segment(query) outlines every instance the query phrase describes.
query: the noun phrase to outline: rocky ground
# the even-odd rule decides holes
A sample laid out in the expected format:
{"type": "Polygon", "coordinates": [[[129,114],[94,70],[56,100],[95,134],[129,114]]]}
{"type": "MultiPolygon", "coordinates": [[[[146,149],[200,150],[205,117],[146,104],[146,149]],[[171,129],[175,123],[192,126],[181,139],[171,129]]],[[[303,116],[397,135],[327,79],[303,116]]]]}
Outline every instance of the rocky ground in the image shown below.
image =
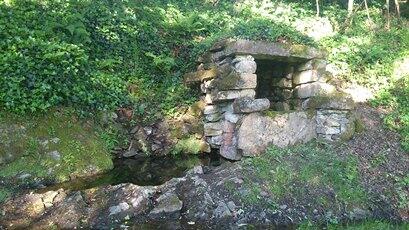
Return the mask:
{"type": "Polygon", "coordinates": [[[245,228],[249,226],[263,227],[284,226],[289,229],[306,222],[326,224],[371,219],[384,219],[395,222],[408,222],[408,193],[409,155],[399,148],[399,135],[383,128],[381,118],[382,112],[366,106],[360,106],[357,111],[362,120],[362,132],[346,143],[326,145],[321,143],[304,147],[296,147],[291,153],[269,158],[274,151],[264,157],[234,163],[226,162],[217,167],[198,166],[187,172],[185,177],[173,179],[160,186],[140,186],[129,184],[99,187],[82,191],[50,191],[42,194],[30,193],[10,199],[0,206],[0,226],[6,229],[25,228],[41,229],[56,226],[60,228],[68,228],[81,227],[102,229],[136,227],[172,229],[198,229],[245,228]],[[306,154],[322,145],[330,148],[336,161],[325,161],[332,158],[317,158],[328,165],[314,165],[307,162],[315,160],[306,154]],[[287,171],[283,174],[278,173],[282,165],[287,171]],[[319,173],[332,175],[327,177],[319,177],[319,173]],[[323,171],[315,174],[314,167],[323,171]],[[345,161],[352,156],[355,161],[345,161]],[[295,160],[305,157],[306,161],[295,160]],[[302,167],[303,163],[312,167],[302,167]],[[298,175],[306,175],[306,179],[298,175]],[[276,184],[281,186],[278,191],[276,184]],[[358,168],[349,170],[354,166],[358,168]],[[274,163],[271,159],[279,162],[274,163]],[[333,175],[338,173],[342,176],[333,175]]]}

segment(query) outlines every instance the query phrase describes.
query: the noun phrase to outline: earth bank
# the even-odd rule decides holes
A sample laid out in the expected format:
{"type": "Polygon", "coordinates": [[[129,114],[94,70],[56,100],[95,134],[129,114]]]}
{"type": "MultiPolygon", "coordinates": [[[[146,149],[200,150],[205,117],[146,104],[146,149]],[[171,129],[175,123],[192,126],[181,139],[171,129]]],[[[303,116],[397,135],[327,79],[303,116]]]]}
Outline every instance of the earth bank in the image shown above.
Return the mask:
{"type": "MultiPolygon", "coordinates": [[[[384,219],[394,222],[408,222],[407,189],[408,155],[400,148],[398,135],[381,127],[378,111],[362,105],[357,111],[364,116],[363,123],[367,129],[346,143],[341,145],[316,142],[285,149],[271,148],[262,156],[235,163],[227,162],[218,167],[198,166],[187,172],[185,177],[173,179],[160,186],[139,186],[131,184],[122,184],[114,186],[104,186],[80,191],[58,190],[41,194],[33,193],[22,195],[9,200],[1,206],[2,212],[1,225],[7,228],[29,227],[40,228],[52,225],[62,228],[84,227],[101,228],[136,226],[162,226],[161,223],[168,223],[167,228],[236,228],[250,226],[266,227],[283,226],[290,227],[305,223],[319,223],[324,224],[341,223],[371,219],[384,219]],[[366,150],[361,148],[363,142],[366,143],[366,150]]],[[[403,229],[408,225],[402,224],[403,229]]]]}

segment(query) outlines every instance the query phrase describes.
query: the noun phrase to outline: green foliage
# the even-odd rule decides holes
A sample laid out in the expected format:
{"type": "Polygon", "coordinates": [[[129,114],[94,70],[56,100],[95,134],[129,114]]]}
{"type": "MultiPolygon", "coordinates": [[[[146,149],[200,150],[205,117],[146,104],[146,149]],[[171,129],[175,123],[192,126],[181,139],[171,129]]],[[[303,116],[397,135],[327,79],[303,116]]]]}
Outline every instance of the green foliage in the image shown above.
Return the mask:
{"type": "Polygon", "coordinates": [[[50,107],[70,101],[75,102],[74,97],[83,90],[80,85],[84,82],[87,57],[82,49],[75,45],[58,42],[48,42],[32,38],[3,46],[4,53],[0,60],[0,88],[3,89],[0,94],[0,102],[8,109],[18,112],[45,110],[50,107]]]}
{"type": "MultiPolygon", "coordinates": [[[[264,155],[250,160],[247,163],[257,178],[260,178],[268,189],[268,193],[272,194],[277,199],[283,199],[287,198],[296,199],[307,192],[318,191],[324,188],[334,191],[337,201],[348,207],[352,207],[366,203],[366,195],[362,187],[359,182],[359,176],[357,163],[357,159],[353,156],[349,156],[345,158],[338,157],[330,146],[323,145],[319,143],[313,142],[308,144],[283,149],[275,147],[270,147],[264,155]]],[[[325,207],[333,202],[330,197],[314,194],[318,197],[313,198],[317,204],[325,207]]],[[[250,182],[249,188],[253,188],[253,182],[250,182]]]]}
{"type": "MultiPolygon", "coordinates": [[[[254,4],[247,3],[237,6],[228,1],[221,1],[216,7],[205,1],[114,1],[110,0],[96,1],[75,0],[65,1],[12,0],[0,2],[0,36],[8,39],[0,39],[0,48],[4,54],[0,60],[0,104],[9,110],[20,113],[31,111],[44,111],[53,106],[60,105],[70,105],[82,109],[94,109],[103,110],[132,104],[138,114],[149,115],[142,117],[154,119],[162,114],[173,115],[174,109],[192,102],[192,93],[181,84],[181,75],[191,69],[197,56],[214,41],[227,37],[232,37],[275,41],[284,38],[296,43],[308,43],[312,41],[291,28],[288,21],[277,22],[279,17],[265,17],[260,13],[254,11],[254,4]],[[136,85],[137,89],[129,93],[127,89],[136,85]]],[[[291,10],[286,16],[296,16],[291,10]]]]}
{"type": "Polygon", "coordinates": [[[387,89],[382,90],[372,102],[373,106],[383,106],[392,111],[385,116],[384,121],[387,126],[400,132],[402,137],[402,145],[405,150],[409,152],[409,75],[395,82],[393,87],[385,88],[387,89]]]}
{"type": "Polygon", "coordinates": [[[296,228],[299,230],[308,230],[317,229],[315,230],[326,228],[324,229],[335,230],[403,230],[408,228],[408,224],[406,223],[401,223],[399,224],[385,221],[373,220],[363,220],[365,221],[350,222],[343,224],[329,224],[326,226],[315,225],[309,222],[305,222],[296,228]]]}

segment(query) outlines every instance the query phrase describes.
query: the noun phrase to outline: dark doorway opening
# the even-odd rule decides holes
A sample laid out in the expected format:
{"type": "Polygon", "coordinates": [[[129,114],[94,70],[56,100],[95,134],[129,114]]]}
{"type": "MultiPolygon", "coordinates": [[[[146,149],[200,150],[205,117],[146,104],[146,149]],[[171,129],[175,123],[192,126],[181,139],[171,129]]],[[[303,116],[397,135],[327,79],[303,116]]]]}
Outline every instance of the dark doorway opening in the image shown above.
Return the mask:
{"type": "Polygon", "coordinates": [[[288,110],[293,93],[292,77],[294,69],[292,64],[288,62],[271,60],[256,60],[257,66],[257,81],[256,98],[266,98],[270,100],[271,104],[271,108],[274,110],[288,110]]]}

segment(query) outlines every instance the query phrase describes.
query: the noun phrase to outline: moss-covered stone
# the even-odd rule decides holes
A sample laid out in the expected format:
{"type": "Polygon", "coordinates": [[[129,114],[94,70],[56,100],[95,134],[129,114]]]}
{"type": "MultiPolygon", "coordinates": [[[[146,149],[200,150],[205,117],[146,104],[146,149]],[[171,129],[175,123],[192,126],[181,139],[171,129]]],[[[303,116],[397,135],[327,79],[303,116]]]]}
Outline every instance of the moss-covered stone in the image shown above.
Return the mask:
{"type": "Polygon", "coordinates": [[[203,145],[203,141],[201,140],[196,139],[194,136],[190,136],[190,137],[183,139],[179,140],[175,146],[172,149],[171,153],[175,155],[180,154],[197,154],[203,151],[204,149],[203,145]]]}
{"type": "Polygon", "coordinates": [[[24,180],[30,180],[37,178],[59,182],[66,181],[73,177],[80,177],[103,172],[113,168],[113,164],[109,150],[106,144],[97,131],[96,127],[93,122],[80,120],[66,109],[50,111],[47,115],[41,116],[32,116],[16,117],[13,115],[2,113],[0,125],[2,130],[7,130],[8,136],[8,141],[0,140],[0,148],[2,152],[13,156],[11,160],[1,166],[0,171],[0,177],[7,178],[15,178],[24,175],[24,180]],[[21,127],[15,130],[14,127],[21,127]]]}

